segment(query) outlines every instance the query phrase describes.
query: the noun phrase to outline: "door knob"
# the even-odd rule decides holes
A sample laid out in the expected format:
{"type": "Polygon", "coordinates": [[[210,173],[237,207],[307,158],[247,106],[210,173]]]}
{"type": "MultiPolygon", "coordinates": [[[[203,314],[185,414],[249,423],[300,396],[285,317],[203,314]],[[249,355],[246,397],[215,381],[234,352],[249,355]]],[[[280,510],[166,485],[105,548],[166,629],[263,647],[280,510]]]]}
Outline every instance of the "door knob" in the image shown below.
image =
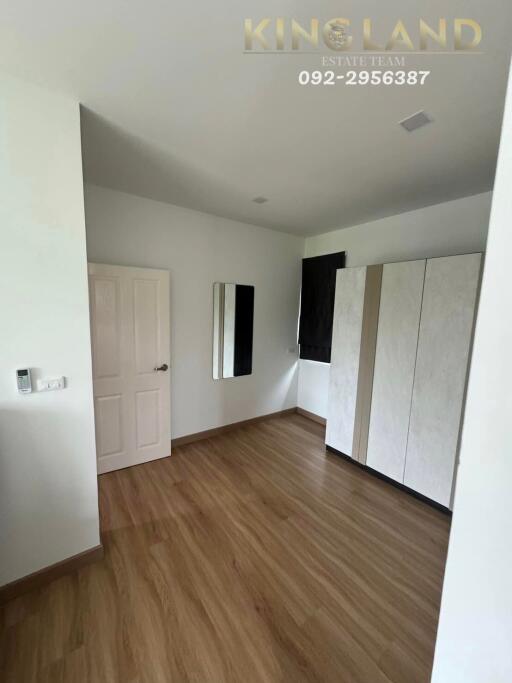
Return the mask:
{"type": "Polygon", "coordinates": [[[164,372],[168,370],[168,366],[165,362],[163,365],[154,368],[155,371],[160,371],[164,372]]]}

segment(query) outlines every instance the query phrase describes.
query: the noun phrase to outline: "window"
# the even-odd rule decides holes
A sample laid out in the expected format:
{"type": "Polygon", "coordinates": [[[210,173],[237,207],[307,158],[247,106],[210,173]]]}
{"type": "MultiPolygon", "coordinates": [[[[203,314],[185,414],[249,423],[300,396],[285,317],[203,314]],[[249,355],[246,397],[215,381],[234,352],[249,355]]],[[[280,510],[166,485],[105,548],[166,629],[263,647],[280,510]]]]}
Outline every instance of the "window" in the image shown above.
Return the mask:
{"type": "Polygon", "coordinates": [[[345,267],[345,251],[302,260],[302,282],[299,332],[300,358],[328,363],[330,362],[336,276],[336,270],[345,267]]]}

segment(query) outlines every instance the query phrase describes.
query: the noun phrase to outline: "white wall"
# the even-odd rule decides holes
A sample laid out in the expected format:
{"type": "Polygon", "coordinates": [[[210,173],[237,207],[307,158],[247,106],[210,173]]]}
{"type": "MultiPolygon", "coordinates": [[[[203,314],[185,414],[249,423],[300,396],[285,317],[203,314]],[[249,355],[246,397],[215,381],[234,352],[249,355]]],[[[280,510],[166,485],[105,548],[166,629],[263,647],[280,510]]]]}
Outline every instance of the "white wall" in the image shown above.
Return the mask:
{"type": "Polygon", "coordinates": [[[297,405],[302,408],[326,419],[327,415],[328,393],[329,386],[330,364],[315,361],[303,360],[299,360],[298,390],[297,405]]]}
{"type": "Polygon", "coordinates": [[[0,344],[0,586],[97,545],[99,541],[96,465],[91,377],[89,323],[79,111],[78,103],[4,76],[0,81],[0,309],[2,313],[0,344]],[[61,392],[17,394],[15,368],[34,367],[34,378],[65,375],[69,386],[61,392]]]}
{"type": "Polygon", "coordinates": [[[512,86],[510,81],[494,193],[488,243],[469,383],[455,498],[454,513],[443,593],[432,683],[509,683],[512,679],[512,435],[510,424],[512,413],[512,365],[510,361],[512,345],[512,294],[510,268],[510,257],[512,250],[512,86]]]}
{"type": "Polygon", "coordinates": [[[171,426],[173,438],[295,406],[297,398],[297,354],[288,350],[296,344],[301,262],[304,246],[304,239],[95,186],[86,186],[86,213],[88,256],[90,261],[170,270],[171,286],[171,426]],[[212,380],[212,363],[213,285],[217,281],[255,285],[253,375],[223,380],[212,380]]]}
{"type": "MultiPolygon", "coordinates": [[[[347,266],[355,266],[481,251],[485,249],[492,193],[488,192],[428,207],[360,225],[312,237],[306,239],[305,255],[309,257],[346,250],[347,255],[347,266]]],[[[327,397],[329,377],[329,365],[300,360],[298,406],[324,417],[327,413],[327,397]]]]}

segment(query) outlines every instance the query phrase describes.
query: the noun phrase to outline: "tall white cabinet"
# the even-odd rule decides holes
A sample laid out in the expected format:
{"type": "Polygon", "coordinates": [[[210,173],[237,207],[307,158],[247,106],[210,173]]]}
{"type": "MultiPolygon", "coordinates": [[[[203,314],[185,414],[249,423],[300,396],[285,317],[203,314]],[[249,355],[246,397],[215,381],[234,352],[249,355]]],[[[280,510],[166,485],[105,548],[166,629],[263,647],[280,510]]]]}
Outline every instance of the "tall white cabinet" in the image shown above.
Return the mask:
{"type": "Polygon", "coordinates": [[[364,304],[364,298],[366,282],[366,268],[349,268],[337,270],[335,304],[333,324],[332,349],[336,351],[331,354],[330,376],[326,438],[328,444],[351,457],[355,456],[353,445],[356,426],[356,410],[364,304]]]}
{"type": "Polygon", "coordinates": [[[375,364],[366,465],[403,484],[417,349],[425,271],[425,260],[385,264],[383,270],[375,360],[375,364]]]}
{"type": "Polygon", "coordinates": [[[451,504],[452,487],[460,430],[481,262],[480,253],[434,259],[427,261],[412,400],[404,484],[447,507],[451,504]]]}
{"type": "Polygon", "coordinates": [[[327,445],[368,467],[446,507],[451,507],[454,475],[462,417],[467,373],[481,267],[481,253],[388,264],[363,268],[350,268],[338,271],[332,345],[330,390],[326,438],[327,445]]]}
{"type": "Polygon", "coordinates": [[[331,357],[327,428],[326,440],[331,446],[357,460],[363,462],[366,453],[371,392],[373,380],[373,362],[379,307],[378,293],[382,277],[382,265],[365,267],[342,269],[337,272],[335,307],[333,325],[333,339],[332,346],[336,351],[331,357]]]}

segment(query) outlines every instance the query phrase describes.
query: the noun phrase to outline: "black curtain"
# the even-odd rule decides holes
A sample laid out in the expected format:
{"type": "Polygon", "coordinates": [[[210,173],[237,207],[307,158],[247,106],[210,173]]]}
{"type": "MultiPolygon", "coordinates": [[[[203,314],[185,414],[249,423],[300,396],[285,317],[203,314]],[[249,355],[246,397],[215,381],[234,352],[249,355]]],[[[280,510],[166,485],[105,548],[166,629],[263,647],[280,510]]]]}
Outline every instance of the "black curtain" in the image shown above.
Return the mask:
{"type": "Polygon", "coordinates": [[[253,330],[254,304],[254,286],[249,286],[236,284],[235,309],[234,360],[234,376],[239,376],[251,374],[252,370],[253,330]]]}
{"type": "Polygon", "coordinates": [[[336,270],[345,267],[345,251],[302,260],[302,282],[299,332],[300,358],[330,363],[336,275],[336,270]]]}

